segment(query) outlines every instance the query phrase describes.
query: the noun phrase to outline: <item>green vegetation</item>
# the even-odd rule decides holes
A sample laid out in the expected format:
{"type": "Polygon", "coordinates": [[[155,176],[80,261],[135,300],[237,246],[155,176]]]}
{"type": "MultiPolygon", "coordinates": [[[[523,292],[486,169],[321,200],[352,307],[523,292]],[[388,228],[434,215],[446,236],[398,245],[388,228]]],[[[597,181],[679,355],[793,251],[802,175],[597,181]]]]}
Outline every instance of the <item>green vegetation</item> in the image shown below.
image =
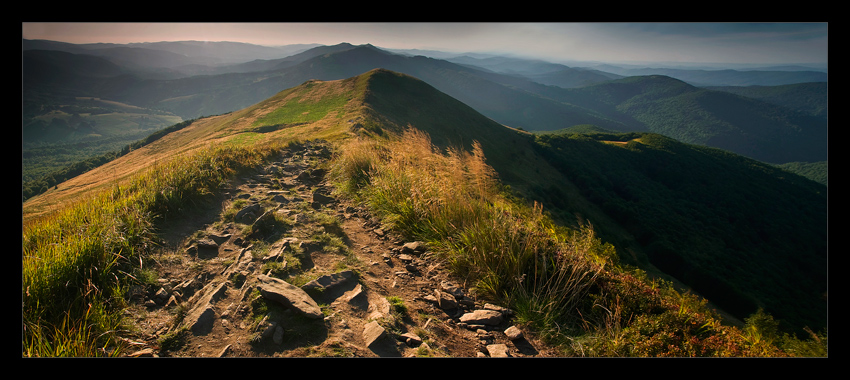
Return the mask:
{"type": "MultiPolygon", "coordinates": [[[[308,82],[298,88],[302,95],[306,89],[307,93],[305,97],[298,96],[288,99],[286,106],[278,108],[253,123],[258,128],[266,128],[273,126],[291,124],[299,124],[318,121],[324,118],[332,111],[337,112],[343,110],[345,105],[349,99],[343,96],[322,96],[323,94],[310,94],[309,91],[315,87],[315,83],[308,82]]],[[[344,114],[340,114],[336,117],[344,117],[344,114]]]]}
{"type": "Polygon", "coordinates": [[[802,162],[793,162],[780,165],[777,165],[778,167],[807,178],[824,185],[828,187],[828,161],[823,161],[821,162],[810,163],[802,162]]]}
{"type": "MultiPolygon", "coordinates": [[[[87,96],[81,97],[66,96],[64,91],[53,89],[41,91],[28,87],[24,89],[22,111],[22,152],[23,160],[22,183],[36,181],[49,182],[49,177],[57,177],[57,171],[81,161],[99,159],[91,157],[107,156],[114,152],[119,151],[129,143],[142,139],[156,131],[182,121],[180,117],[165,112],[137,107],[87,96]]],[[[62,182],[58,177],[56,183],[46,185],[50,187],[62,182]]]]}
{"type": "Polygon", "coordinates": [[[404,301],[401,297],[395,296],[391,296],[387,298],[387,299],[394,311],[400,315],[406,316],[408,309],[406,305],[405,306],[404,301]]]}
{"type": "Polygon", "coordinates": [[[480,291],[494,298],[507,299],[512,303],[526,305],[527,317],[536,320],[573,308],[612,255],[612,249],[593,242],[592,232],[582,231],[586,241],[576,244],[580,239],[567,238],[569,232],[561,231],[543,215],[541,208],[530,208],[502,195],[492,170],[485,162],[477,143],[474,152],[452,151],[446,156],[437,154],[426,135],[415,131],[406,133],[400,140],[381,145],[369,140],[359,140],[342,148],[340,157],[332,167],[331,175],[338,183],[338,188],[347,189],[346,195],[362,201],[390,227],[397,229],[414,238],[429,242],[460,277],[476,279],[480,291]],[[579,260],[585,255],[593,255],[597,260],[579,260]]]}
{"type": "MultiPolygon", "coordinates": [[[[188,120],[160,130],[150,135],[143,139],[126,145],[119,151],[113,151],[81,160],[62,169],[53,172],[38,179],[25,182],[22,186],[23,202],[36,195],[46,192],[48,188],[55,186],[67,180],[129,153],[131,151],[140,148],[153,142],[169,133],[182,129],[192,124],[195,120],[188,120]]],[[[57,150],[54,149],[42,149],[38,155],[50,155],[57,150]]],[[[24,160],[33,155],[33,152],[24,151],[24,160]]],[[[77,150],[73,157],[82,157],[83,153],[77,150]]],[[[24,168],[29,167],[28,171],[33,169],[25,163],[24,168]]]]}
{"type": "Polygon", "coordinates": [[[804,90],[805,86],[800,85],[799,90],[811,99],[805,104],[793,104],[788,93],[798,86],[791,86],[789,90],[777,88],[776,99],[766,93],[771,89],[733,91],[726,88],[722,91],[693,87],[679,80],[660,75],[648,75],[623,78],[584,87],[553,92],[552,98],[592,110],[612,120],[622,120],[624,127],[598,123],[603,128],[625,132],[634,131],[646,131],[661,134],[686,143],[704,145],[723,149],[765,162],[780,163],[795,161],[819,161],[827,159],[827,120],[822,111],[826,106],[825,84],[815,84],[812,89],[804,90]],[[736,93],[757,96],[751,98],[736,93]]]}
{"type": "Polygon", "coordinates": [[[743,86],[711,87],[708,89],[733,93],[751,98],[765,101],[774,104],[783,106],[818,117],[828,117],[828,82],[811,82],[805,83],[771,86],[743,86]]]}

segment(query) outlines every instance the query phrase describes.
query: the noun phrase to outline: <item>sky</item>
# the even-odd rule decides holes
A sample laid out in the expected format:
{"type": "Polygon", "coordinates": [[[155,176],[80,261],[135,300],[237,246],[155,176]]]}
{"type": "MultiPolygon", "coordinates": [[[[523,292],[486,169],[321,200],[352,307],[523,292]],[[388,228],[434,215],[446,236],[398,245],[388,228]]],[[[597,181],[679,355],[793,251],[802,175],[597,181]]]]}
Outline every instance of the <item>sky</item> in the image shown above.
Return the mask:
{"type": "Polygon", "coordinates": [[[827,63],[828,49],[828,22],[800,23],[713,23],[705,22],[671,23],[596,22],[562,23],[466,23],[446,22],[424,23],[318,22],[296,23],[51,23],[25,22],[21,24],[23,39],[44,39],[74,43],[117,43],[179,41],[183,40],[243,42],[269,46],[311,43],[330,45],[346,42],[357,45],[367,43],[387,49],[426,49],[453,52],[487,52],[508,53],[560,62],[576,61],[635,62],[774,64],[827,63]]]}

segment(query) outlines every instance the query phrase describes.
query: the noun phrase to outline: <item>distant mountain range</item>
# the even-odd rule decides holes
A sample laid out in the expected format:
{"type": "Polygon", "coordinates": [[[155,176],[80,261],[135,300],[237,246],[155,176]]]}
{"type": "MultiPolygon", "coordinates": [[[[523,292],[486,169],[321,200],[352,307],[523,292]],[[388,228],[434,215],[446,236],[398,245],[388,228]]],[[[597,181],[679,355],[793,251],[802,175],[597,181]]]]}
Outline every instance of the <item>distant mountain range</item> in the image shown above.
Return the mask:
{"type": "Polygon", "coordinates": [[[661,68],[622,68],[611,65],[597,66],[597,70],[605,71],[624,76],[663,75],[679,79],[695,86],[773,86],[798,83],[821,82],[827,82],[829,76],[826,72],[811,70],[804,70],[797,68],[779,67],[754,70],[734,70],[730,69],[714,70],[704,70],[661,68]]]}
{"type": "Polygon", "coordinates": [[[827,114],[826,74],[801,71],[774,72],[721,70],[713,71],[664,70],[662,76],[654,71],[608,67],[574,68],[552,63],[511,58],[456,56],[447,60],[392,52],[371,45],[295,46],[275,48],[244,44],[187,42],[116,45],[101,44],[79,45],[23,40],[24,136],[40,136],[27,131],[45,127],[35,121],[41,108],[32,105],[54,101],[57,94],[96,97],[169,113],[188,119],[224,113],[250,106],[283,90],[312,79],[331,80],[351,77],[378,67],[417,77],[501,124],[530,131],[554,131],[578,125],[594,125],[610,131],[651,131],[675,138],[683,142],[713,146],[770,163],[826,161],[827,114]],[[705,85],[727,86],[734,75],[736,83],[756,84],[770,81],[773,96],[749,87],[696,87],[688,81],[695,80],[705,85]]]}

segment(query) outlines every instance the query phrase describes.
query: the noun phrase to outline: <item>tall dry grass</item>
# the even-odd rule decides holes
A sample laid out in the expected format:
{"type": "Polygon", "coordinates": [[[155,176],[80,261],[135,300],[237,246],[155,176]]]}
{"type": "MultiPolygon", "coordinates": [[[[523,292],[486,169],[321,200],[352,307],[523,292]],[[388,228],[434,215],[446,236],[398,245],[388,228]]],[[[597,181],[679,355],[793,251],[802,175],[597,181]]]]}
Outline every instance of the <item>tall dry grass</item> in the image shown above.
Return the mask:
{"type": "Polygon", "coordinates": [[[556,331],[558,325],[576,317],[576,307],[614,256],[612,246],[600,243],[589,224],[576,232],[557,226],[545,215],[539,204],[527,205],[505,193],[494,170],[487,164],[480,145],[476,141],[470,151],[449,148],[443,153],[432,144],[428,135],[415,129],[409,129],[398,138],[383,141],[369,140],[355,140],[342,147],[334,162],[331,176],[343,193],[363,203],[387,225],[415,238],[427,241],[430,245],[459,277],[467,279],[484,295],[514,306],[521,314],[521,318],[556,331]]]}

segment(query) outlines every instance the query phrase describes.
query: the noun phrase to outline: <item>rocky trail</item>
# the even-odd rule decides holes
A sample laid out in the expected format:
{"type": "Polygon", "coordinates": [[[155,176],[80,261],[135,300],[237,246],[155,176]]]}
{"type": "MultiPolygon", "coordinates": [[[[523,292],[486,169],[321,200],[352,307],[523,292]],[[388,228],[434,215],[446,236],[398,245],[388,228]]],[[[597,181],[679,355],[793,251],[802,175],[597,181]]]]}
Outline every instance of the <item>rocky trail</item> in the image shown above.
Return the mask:
{"type": "Polygon", "coordinates": [[[221,196],[219,204],[207,213],[170,221],[162,233],[164,241],[161,251],[153,255],[158,285],[131,289],[131,306],[126,313],[136,326],[125,338],[132,346],[127,356],[142,357],[536,357],[554,355],[512,323],[512,311],[482,301],[451,276],[423,243],[407,240],[386,230],[363,209],[335,198],[320,166],[331,156],[328,145],[316,141],[287,149],[279,158],[232,184],[221,196]]]}

